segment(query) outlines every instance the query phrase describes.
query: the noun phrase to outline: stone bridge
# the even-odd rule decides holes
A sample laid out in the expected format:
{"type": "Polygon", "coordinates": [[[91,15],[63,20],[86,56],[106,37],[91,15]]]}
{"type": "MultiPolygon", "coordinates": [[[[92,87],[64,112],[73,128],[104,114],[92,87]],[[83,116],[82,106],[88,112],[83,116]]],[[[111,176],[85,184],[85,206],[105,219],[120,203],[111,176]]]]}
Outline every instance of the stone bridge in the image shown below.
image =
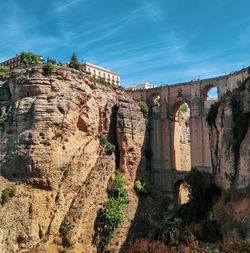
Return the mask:
{"type": "Polygon", "coordinates": [[[178,121],[177,112],[180,106],[185,103],[190,107],[190,118],[189,122],[190,132],[190,139],[191,167],[196,167],[201,170],[212,173],[212,165],[209,144],[208,125],[207,127],[206,117],[211,105],[214,101],[208,101],[208,91],[213,87],[217,87],[218,97],[220,97],[228,91],[237,87],[237,82],[242,81],[249,76],[250,68],[248,67],[232,74],[224,76],[208,79],[193,81],[172,85],[168,85],[150,89],[129,91],[128,92],[136,101],[143,101],[150,105],[151,111],[150,116],[149,139],[149,144],[152,150],[153,154],[151,162],[151,181],[158,189],[167,193],[173,198],[176,187],[183,179],[187,171],[183,171],[180,167],[180,158],[181,154],[176,145],[179,136],[175,133],[178,128],[178,121]]]}

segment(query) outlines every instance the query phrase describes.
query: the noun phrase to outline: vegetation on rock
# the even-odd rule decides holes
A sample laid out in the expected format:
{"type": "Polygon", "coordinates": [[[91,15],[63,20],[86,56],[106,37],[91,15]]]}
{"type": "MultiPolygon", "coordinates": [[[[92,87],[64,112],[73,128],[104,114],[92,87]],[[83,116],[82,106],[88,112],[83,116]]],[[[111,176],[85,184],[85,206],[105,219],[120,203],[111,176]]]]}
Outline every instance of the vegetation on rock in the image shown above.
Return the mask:
{"type": "Polygon", "coordinates": [[[26,68],[32,65],[35,65],[41,63],[40,57],[38,55],[34,54],[31,52],[25,53],[27,52],[22,52],[21,55],[21,64],[23,68],[26,68]]]}
{"type": "Polygon", "coordinates": [[[136,180],[138,181],[135,181],[135,185],[134,187],[136,192],[139,193],[144,194],[148,192],[147,186],[146,183],[142,183],[140,180],[136,180]]]}
{"type": "Polygon", "coordinates": [[[189,202],[182,205],[179,209],[177,213],[178,216],[187,221],[193,221],[193,220],[197,221],[201,218],[210,210],[212,210],[213,204],[217,198],[220,194],[220,189],[213,184],[209,175],[201,172],[196,168],[192,168],[189,174],[185,178],[186,186],[189,192],[189,202]]]}
{"type": "Polygon", "coordinates": [[[98,232],[100,239],[100,245],[104,247],[108,245],[110,242],[116,229],[118,229],[120,225],[124,222],[124,215],[122,212],[124,208],[128,208],[129,199],[128,194],[126,187],[126,181],[120,172],[116,170],[115,173],[115,177],[110,183],[107,190],[109,198],[109,200],[104,203],[102,208],[99,213],[99,218],[100,224],[98,232]]]}
{"type": "Polygon", "coordinates": [[[74,52],[71,58],[71,60],[68,66],[68,67],[73,68],[77,70],[81,69],[80,68],[80,63],[79,63],[77,58],[75,52],[74,52]]]}
{"type": "Polygon", "coordinates": [[[115,150],[115,145],[113,145],[109,143],[106,145],[106,153],[107,155],[111,155],[115,150]]]}
{"type": "Polygon", "coordinates": [[[11,198],[15,195],[16,189],[15,187],[9,187],[5,189],[2,191],[2,196],[1,201],[2,205],[5,203],[11,198]]]}
{"type": "Polygon", "coordinates": [[[2,79],[8,74],[9,70],[10,69],[6,66],[0,66],[0,79],[2,79]]]}
{"type": "Polygon", "coordinates": [[[51,74],[53,69],[53,65],[49,63],[47,63],[43,65],[43,68],[42,66],[45,75],[50,75],[51,74]]]}
{"type": "Polygon", "coordinates": [[[142,113],[143,113],[144,118],[147,118],[148,116],[149,109],[147,104],[145,102],[141,101],[139,101],[139,105],[142,113]]]}

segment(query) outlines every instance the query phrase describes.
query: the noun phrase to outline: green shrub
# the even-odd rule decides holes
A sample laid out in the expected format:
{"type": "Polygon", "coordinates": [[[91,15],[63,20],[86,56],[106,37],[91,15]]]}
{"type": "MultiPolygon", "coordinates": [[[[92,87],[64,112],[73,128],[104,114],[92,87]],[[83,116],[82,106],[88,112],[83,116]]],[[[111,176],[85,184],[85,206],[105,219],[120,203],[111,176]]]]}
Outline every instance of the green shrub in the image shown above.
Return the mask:
{"type": "Polygon", "coordinates": [[[5,188],[2,192],[2,197],[1,202],[2,204],[6,203],[9,199],[10,198],[11,198],[15,195],[16,189],[15,187],[7,187],[9,188],[5,188]]]}
{"type": "Polygon", "coordinates": [[[40,57],[38,55],[34,54],[31,52],[25,53],[27,52],[22,52],[20,57],[21,59],[21,64],[23,68],[25,68],[31,65],[37,64],[41,63],[40,57]]]}
{"type": "Polygon", "coordinates": [[[109,196],[109,200],[104,203],[102,208],[99,213],[100,222],[101,222],[99,231],[100,241],[100,245],[107,246],[110,242],[113,236],[114,231],[119,228],[119,227],[124,221],[124,216],[122,212],[123,208],[128,208],[129,199],[126,187],[126,181],[122,175],[119,171],[115,171],[115,178],[109,183],[107,191],[109,196]]]}
{"type": "Polygon", "coordinates": [[[149,109],[146,103],[142,101],[139,101],[139,105],[142,113],[143,113],[144,118],[147,118],[148,116],[149,109]]]}
{"type": "Polygon", "coordinates": [[[69,172],[69,168],[65,169],[63,174],[65,178],[67,176],[69,172]]]}
{"type": "Polygon", "coordinates": [[[106,153],[107,155],[111,155],[115,150],[115,145],[113,145],[109,143],[106,145],[106,153]]]}
{"type": "Polygon", "coordinates": [[[179,108],[178,112],[178,116],[180,116],[184,113],[182,112],[186,112],[188,108],[188,105],[185,103],[183,103],[179,108]]]}
{"type": "Polygon", "coordinates": [[[8,114],[4,112],[4,114],[3,112],[1,116],[0,117],[0,124],[4,124],[7,120],[8,116],[8,114]]]}
{"type": "Polygon", "coordinates": [[[106,145],[107,141],[107,137],[103,135],[100,137],[100,141],[101,145],[106,145]]]}
{"type": "Polygon", "coordinates": [[[181,218],[187,221],[191,221],[193,220],[197,221],[205,215],[208,211],[212,209],[213,203],[220,194],[221,193],[219,188],[210,182],[211,178],[208,174],[200,172],[197,168],[192,168],[188,175],[185,178],[186,186],[189,192],[189,202],[188,202],[180,207],[177,213],[181,218]]]}
{"type": "Polygon", "coordinates": [[[140,180],[136,180],[138,181],[135,181],[135,186],[134,187],[136,191],[136,192],[144,194],[147,193],[147,188],[146,183],[142,183],[140,180]]]}
{"type": "Polygon", "coordinates": [[[8,74],[9,70],[10,69],[6,66],[0,66],[0,77],[3,78],[8,74]]]}
{"type": "Polygon", "coordinates": [[[68,66],[68,67],[73,68],[77,70],[81,69],[80,68],[80,64],[77,59],[75,52],[74,52],[71,58],[71,60],[68,66]]]}
{"type": "Polygon", "coordinates": [[[53,69],[54,66],[52,64],[48,63],[44,64],[42,68],[43,68],[43,71],[45,75],[50,75],[52,73],[53,69]]]}

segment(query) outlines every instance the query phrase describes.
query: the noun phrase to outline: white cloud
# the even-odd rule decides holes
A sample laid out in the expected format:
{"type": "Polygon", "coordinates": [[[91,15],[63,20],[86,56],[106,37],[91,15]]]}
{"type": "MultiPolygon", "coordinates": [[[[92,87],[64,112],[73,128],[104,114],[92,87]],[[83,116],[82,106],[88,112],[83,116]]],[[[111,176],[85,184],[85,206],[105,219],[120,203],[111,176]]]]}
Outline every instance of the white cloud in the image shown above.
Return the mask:
{"type": "Polygon", "coordinates": [[[56,4],[55,8],[55,12],[60,15],[64,14],[67,11],[71,8],[78,4],[81,1],[79,0],[67,0],[63,1],[58,1],[56,4]]]}

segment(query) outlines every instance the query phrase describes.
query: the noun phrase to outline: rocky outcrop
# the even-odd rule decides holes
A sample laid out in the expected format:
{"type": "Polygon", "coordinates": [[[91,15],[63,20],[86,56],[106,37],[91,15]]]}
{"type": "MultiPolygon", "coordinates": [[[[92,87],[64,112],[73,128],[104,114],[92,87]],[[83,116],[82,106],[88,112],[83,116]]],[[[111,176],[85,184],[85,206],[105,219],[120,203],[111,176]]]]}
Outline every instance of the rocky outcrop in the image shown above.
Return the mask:
{"type": "Polygon", "coordinates": [[[228,188],[231,186],[238,188],[245,188],[249,183],[249,175],[250,171],[249,164],[249,146],[250,140],[249,129],[250,107],[250,97],[249,93],[250,89],[250,79],[248,78],[243,83],[239,82],[237,88],[231,92],[229,92],[220,98],[218,103],[215,103],[211,108],[207,119],[210,126],[210,144],[212,160],[213,170],[217,184],[224,188],[228,188]]]}
{"type": "MultiPolygon", "coordinates": [[[[132,186],[137,175],[144,165],[141,154],[143,149],[145,130],[145,121],[137,104],[129,97],[121,92],[113,90],[95,81],[91,77],[76,70],[62,67],[55,67],[51,75],[44,76],[42,68],[35,67],[24,72],[14,72],[7,82],[1,84],[0,91],[0,113],[1,117],[0,150],[0,192],[9,187],[16,187],[15,196],[0,206],[0,252],[25,252],[26,249],[39,248],[47,252],[61,252],[65,243],[60,233],[65,223],[70,224],[67,228],[67,234],[70,241],[68,252],[96,252],[97,248],[93,241],[95,230],[95,221],[97,214],[103,203],[107,198],[106,188],[109,180],[116,168],[120,169],[129,183],[128,187],[132,186]],[[100,144],[100,135],[106,135],[109,141],[116,146],[116,152],[110,156],[106,154],[105,147],[100,144]]],[[[116,250],[124,243],[131,222],[127,221],[121,230],[116,250]]],[[[131,220],[135,214],[138,198],[130,191],[132,208],[129,212],[131,220]]]]}

